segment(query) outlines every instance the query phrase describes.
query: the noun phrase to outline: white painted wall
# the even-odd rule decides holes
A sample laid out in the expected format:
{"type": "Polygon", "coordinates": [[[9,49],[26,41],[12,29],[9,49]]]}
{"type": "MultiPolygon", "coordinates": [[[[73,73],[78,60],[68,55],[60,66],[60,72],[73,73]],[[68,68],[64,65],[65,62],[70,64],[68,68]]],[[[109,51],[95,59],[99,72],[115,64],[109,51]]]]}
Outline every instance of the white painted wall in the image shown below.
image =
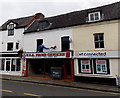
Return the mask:
{"type": "MultiPolygon", "coordinates": [[[[23,35],[24,29],[22,28],[20,29],[14,29],[14,35],[12,36],[8,36],[8,30],[2,31],[0,31],[0,52],[8,52],[7,49],[7,43],[9,42],[13,42],[14,47],[13,45],[13,51],[8,51],[10,52],[17,51],[22,48],[23,48],[23,35]],[[16,44],[19,40],[19,49],[16,49],[16,44]]],[[[0,74],[14,75],[21,76],[22,76],[22,71],[1,71],[0,69],[0,74]]],[[[1,60],[0,63],[1,65],[1,60]]]]}
{"type": "Polygon", "coordinates": [[[2,50],[2,32],[0,30],[0,53],[2,50]]]}
{"type": "MultiPolygon", "coordinates": [[[[30,33],[25,34],[24,37],[24,43],[23,47],[24,51],[29,52],[36,52],[37,43],[37,39],[43,39],[44,46],[48,47],[48,48],[54,45],[55,45],[58,47],[54,50],[49,50],[46,52],[53,51],[61,51],[61,37],[66,36],[70,36],[71,40],[72,38],[72,30],[69,26],[69,28],[64,28],[49,30],[36,32],[30,33]]],[[[70,48],[71,50],[73,49],[72,44],[70,44],[70,48]]]]}
{"type": "Polygon", "coordinates": [[[14,29],[14,36],[8,36],[8,30],[2,31],[0,33],[2,33],[2,42],[3,42],[2,46],[2,50],[3,52],[7,52],[7,43],[9,42],[13,42],[14,44],[13,43],[14,47],[13,45],[13,51],[17,51],[19,50],[21,48],[23,48],[23,44],[22,46],[23,42],[23,35],[24,29],[23,28],[21,29],[14,29]],[[19,48],[18,50],[16,50],[16,44],[19,40],[19,48]]]}

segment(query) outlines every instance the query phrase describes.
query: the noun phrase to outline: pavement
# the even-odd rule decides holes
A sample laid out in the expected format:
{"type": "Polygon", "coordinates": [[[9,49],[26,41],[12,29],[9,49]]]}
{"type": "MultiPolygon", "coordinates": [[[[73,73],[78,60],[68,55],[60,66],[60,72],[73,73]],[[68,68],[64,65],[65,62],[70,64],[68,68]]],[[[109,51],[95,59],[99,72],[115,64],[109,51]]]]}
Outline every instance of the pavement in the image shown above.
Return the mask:
{"type": "Polygon", "coordinates": [[[91,83],[79,82],[68,81],[58,80],[50,79],[40,78],[26,77],[18,76],[6,75],[2,75],[1,74],[0,79],[5,80],[17,81],[28,82],[42,84],[46,84],[53,85],[62,86],[76,88],[85,89],[94,90],[108,92],[120,93],[120,88],[118,86],[110,85],[96,84],[91,83]]]}

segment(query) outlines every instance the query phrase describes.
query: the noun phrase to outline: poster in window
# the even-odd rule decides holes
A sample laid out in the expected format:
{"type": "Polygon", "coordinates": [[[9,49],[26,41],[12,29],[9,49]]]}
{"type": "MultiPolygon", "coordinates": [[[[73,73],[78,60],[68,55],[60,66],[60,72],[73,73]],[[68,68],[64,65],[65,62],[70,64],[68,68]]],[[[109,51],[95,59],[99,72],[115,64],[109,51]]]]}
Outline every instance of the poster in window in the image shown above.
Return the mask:
{"type": "Polygon", "coordinates": [[[87,73],[91,73],[90,62],[90,60],[81,60],[81,72],[87,73]]]}
{"type": "Polygon", "coordinates": [[[106,60],[96,60],[96,69],[97,73],[107,73],[106,60]]]}

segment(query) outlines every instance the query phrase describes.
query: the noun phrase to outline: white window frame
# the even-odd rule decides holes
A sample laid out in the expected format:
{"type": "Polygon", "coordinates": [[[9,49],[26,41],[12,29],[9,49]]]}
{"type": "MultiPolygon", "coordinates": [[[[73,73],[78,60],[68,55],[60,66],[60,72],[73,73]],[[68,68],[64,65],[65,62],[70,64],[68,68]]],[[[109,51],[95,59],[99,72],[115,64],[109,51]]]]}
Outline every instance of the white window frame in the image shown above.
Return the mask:
{"type": "Polygon", "coordinates": [[[100,11],[91,13],[88,14],[89,22],[99,21],[101,18],[100,12],[98,12],[100,11]],[[95,15],[97,12],[98,15],[98,19],[97,20],[95,19],[95,15]],[[92,14],[94,19],[92,20],[91,21],[91,16],[92,14]]]}
{"type": "Polygon", "coordinates": [[[96,73],[100,74],[99,73],[107,74],[107,64],[106,60],[96,60],[96,73]],[[97,68],[98,64],[100,65],[101,71],[98,71],[98,66],[97,68]],[[97,61],[104,61],[105,63],[97,63],[97,61]],[[104,70],[102,68],[104,65],[105,67],[105,73],[104,70]]]}
{"type": "Polygon", "coordinates": [[[8,36],[14,36],[14,27],[15,27],[14,23],[11,23],[7,26],[8,32],[8,36]],[[10,33],[9,30],[13,30],[13,33],[11,34],[9,34],[10,33]]]}
{"type": "Polygon", "coordinates": [[[81,72],[84,73],[91,73],[91,69],[90,60],[81,60],[81,72]],[[83,61],[88,61],[88,64],[87,63],[83,63],[83,61]],[[83,64],[85,67],[85,69],[83,69],[82,68],[83,64]],[[87,64],[88,66],[89,64],[89,69],[86,68],[87,64]],[[90,71],[87,71],[88,69],[90,71]],[[87,70],[85,71],[83,70],[87,70]]]}
{"type": "Polygon", "coordinates": [[[14,49],[14,42],[7,42],[7,48],[6,46],[7,50],[8,51],[13,51],[14,49]],[[8,43],[13,43],[13,48],[10,50],[8,50],[8,43]]]}
{"type": "MultiPolygon", "coordinates": [[[[20,69],[21,70],[17,71],[17,60],[18,60],[20,59],[12,58],[3,58],[4,60],[4,70],[0,69],[0,71],[7,72],[17,72],[21,72],[22,67],[20,62],[20,69]],[[11,69],[12,67],[12,60],[15,60],[15,71],[12,71],[11,69]],[[10,70],[8,71],[7,70],[7,65],[6,64],[8,60],[10,63],[10,70]]],[[[1,60],[2,60],[2,59],[1,58],[1,60]]]]}

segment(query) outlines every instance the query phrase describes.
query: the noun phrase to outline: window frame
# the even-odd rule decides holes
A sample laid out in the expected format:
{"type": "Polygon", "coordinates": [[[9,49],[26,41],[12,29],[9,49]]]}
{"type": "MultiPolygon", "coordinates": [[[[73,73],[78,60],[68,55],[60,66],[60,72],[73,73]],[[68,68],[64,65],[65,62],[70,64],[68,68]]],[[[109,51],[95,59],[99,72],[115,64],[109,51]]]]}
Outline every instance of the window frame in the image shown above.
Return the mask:
{"type": "Polygon", "coordinates": [[[96,60],[96,71],[97,74],[107,74],[108,72],[107,68],[107,64],[106,60],[96,60]],[[98,66],[97,68],[98,64],[102,66],[100,66],[101,71],[98,71],[98,66]],[[105,66],[105,71],[107,72],[103,72],[103,67],[102,69],[103,65],[104,64],[105,66]],[[98,63],[97,62],[98,61],[104,61],[105,63],[100,63],[102,64],[98,63]]]}
{"type": "Polygon", "coordinates": [[[105,48],[104,39],[104,33],[97,33],[93,34],[94,36],[94,43],[95,49],[104,48],[105,48]],[[102,34],[102,40],[100,37],[102,34]],[[97,38],[97,39],[96,40],[96,38],[97,38]]]}
{"type": "Polygon", "coordinates": [[[90,60],[81,60],[81,72],[84,73],[91,73],[91,71],[90,60]],[[83,61],[88,61],[88,64],[86,63],[83,63],[83,61]],[[89,69],[86,68],[87,66],[88,65],[89,67],[89,69]],[[85,68],[85,69],[83,69],[83,64],[85,68]],[[82,70],[87,70],[85,71],[84,71],[82,70]],[[88,70],[90,71],[86,71],[88,70]]]}
{"type": "Polygon", "coordinates": [[[19,43],[17,41],[16,45],[16,49],[19,49],[19,43]]]}
{"type": "Polygon", "coordinates": [[[7,51],[13,51],[14,45],[14,43],[12,42],[8,42],[7,45],[7,51]],[[12,44],[12,48],[10,50],[9,48],[9,44],[12,44]]]}
{"type": "Polygon", "coordinates": [[[14,24],[9,24],[8,27],[8,36],[14,36],[14,24]]]}
{"type": "Polygon", "coordinates": [[[62,36],[61,39],[61,51],[70,51],[70,36],[62,36]],[[65,40],[68,39],[67,41],[65,40]],[[65,49],[65,47],[66,47],[66,48],[65,49]]]}
{"type": "Polygon", "coordinates": [[[101,20],[101,16],[100,11],[96,11],[98,12],[93,12],[88,14],[89,23],[90,22],[92,22],[101,20]],[[96,14],[98,14],[97,18],[99,19],[96,19],[96,14]],[[92,14],[93,16],[91,19],[92,14]],[[92,18],[93,18],[93,19],[92,20],[92,18]]]}
{"type": "Polygon", "coordinates": [[[2,65],[0,70],[6,72],[6,71],[13,72],[20,72],[22,68],[21,65],[21,59],[11,58],[4,58],[0,60],[2,61],[1,64],[2,65]],[[9,66],[7,66],[7,63],[9,63],[9,66]]]}
{"type": "Polygon", "coordinates": [[[78,59],[78,73],[87,74],[93,74],[92,64],[92,60],[89,59],[78,59]],[[87,60],[89,61],[89,71],[82,71],[82,61],[86,61],[87,60]]]}

